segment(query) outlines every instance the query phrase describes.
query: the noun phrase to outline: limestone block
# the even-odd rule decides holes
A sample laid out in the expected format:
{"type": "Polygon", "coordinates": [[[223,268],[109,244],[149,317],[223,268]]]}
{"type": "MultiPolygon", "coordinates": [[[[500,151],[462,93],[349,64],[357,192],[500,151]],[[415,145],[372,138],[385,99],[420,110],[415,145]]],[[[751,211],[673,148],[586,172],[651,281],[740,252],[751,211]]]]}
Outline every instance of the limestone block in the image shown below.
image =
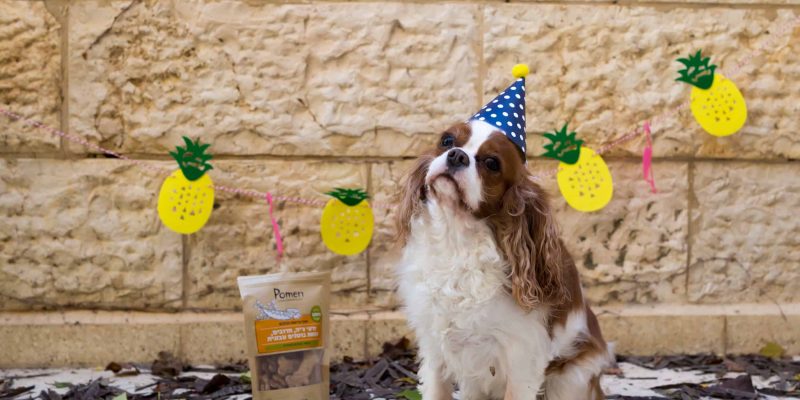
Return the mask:
{"type": "Polygon", "coordinates": [[[477,106],[477,9],[476,5],[379,3],[276,4],[265,2],[191,1],[173,0],[156,2],[86,1],[70,5],[70,123],[73,130],[121,151],[165,153],[183,134],[201,134],[206,141],[214,143],[217,154],[333,155],[338,156],[368,155],[393,156],[416,154],[425,138],[467,115],[477,106]]]}
{"type": "Polygon", "coordinates": [[[331,321],[331,345],[329,346],[332,362],[340,362],[344,356],[352,357],[357,360],[365,359],[366,339],[366,335],[368,323],[368,316],[365,314],[350,316],[332,316],[331,321]]]}
{"type": "Polygon", "coordinates": [[[800,354],[800,304],[795,303],[791,304],[768,305],[769,307],[776,308],[783,314],[760,315],[746,314],[727,316],[726,345],[727,352],[731,354],[750,354],[757,353],[768,343],[772,342],[780,345],[785,351],[787,355],[793,355],[800,354]]]}
{"type": "MultiPolygon", "coordinates": [[[[9,111],[56,128],[60,128],[61,84],[61,65],[60,24],[48,11],[43,2],[3,0],[0,3],[0,107],[9,111]]],[[[25,124],[18,120],[14,120],[4,115],[0,115],[0,153],[43,151],[57,150],[59,146],[59,139],[48,132],[25,124]]]]}
{"type": "MultiPolygon", "coordinates": [[[[60,308],[99,308],[154,309],[181,307],[182,286],[181,237],[162,226],[156,211],[157,196],[163,177],[118,160],[0,160],[0,282],[0,309],[60,308]]],[[[153,165],[166,165],[154,160],[153,165]]]]}
{"type": "Polygon", "coordinates": [[[227,321],[200,321],[178,325],[181,338],[181,356],[184,361],[192,365],[205,364],[229,364],[248,359],[243,319],[243,315],[239,320],[227,321]]]}
{"type": "Polygon", "coordinates": [[[633,355],[663,355],[681,353],[695,354],[700,353],[724,354],[725,346],[725,317],[721,315],[688,315],[684,314],[668,315],[618,315],[607,313],[597,316],[606,342],[613,342],[616,354],[633,355]]]}
{"type": "Polygon", "coordinates": [[[796,211],[800,206],[800,182],[797,178],[800,168],[793,163],[783,164],[729,162],[698,162],[695,167],[692,197],[697,205],[692,212],[692,248],[688,284],[689,299],[696,302],[719,303],[750,302],[770,303],[777,302],[797,302],[800,298],[800,224],[796,211]]]}
{"type": "Polygon", "coordinates": [[[4,339],[1,347],[4,351],[0,366],[6,368],[58,366],[74,368],[82,366],[102,368],[110,362],[132,362],[149,363],[156,359],[159,351],[168,351],[176,355],[179,348],[179,327],[174,325],[104,324],[100,325],[39,325],[35,326],[17,325],[0,325],[0,336],[4,339]]]}

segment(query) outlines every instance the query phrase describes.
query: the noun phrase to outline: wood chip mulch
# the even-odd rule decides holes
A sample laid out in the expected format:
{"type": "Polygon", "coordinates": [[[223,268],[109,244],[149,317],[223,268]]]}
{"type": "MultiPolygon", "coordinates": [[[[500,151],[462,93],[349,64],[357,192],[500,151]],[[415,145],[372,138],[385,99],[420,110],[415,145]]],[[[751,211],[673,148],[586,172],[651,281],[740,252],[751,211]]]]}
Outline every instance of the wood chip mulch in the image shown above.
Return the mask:
{"type": "MultiPolygon", "coordinates": [[[[62,395],[51,389],[32,394],[33,387],[13,387],[13,378],[0,379],[0,399],[82,400],[87,399],[113,399],[124,394],[129,400],[150,399],[222,399],[234,395],[249,395],[251,391],[249,375],[245,362],[214,368],[199,368],[185,365],[168,353],[162,353],[149,367],[142,365],[111,363],[105,368],[120,376],[130,376],[145,371],[158,376],[155,382],[130,393],[113,386],[113,379],[100,379],[82,384],[64,384],[68,391],[62,395]],[[189,372],[215,373],[210,380],[185,374],[189,372]]],[[[759,399],[764,395],[783,396],[800,396],[800,362],[784,358],[778,359],[755,355],[730,356],[724,358],[712,355],[674,355],[676,356],[642,357],[619,356],[617,360],[655,370],[667,368],[689,370],[717,376],[715,380],[699,383],[676,383],[652,388],[665,397],[638,397],[611,395],[607,399],[632,400],[669,399],[693,399],[704,398],[742,400],[759,399]],[[767,379],[768,388],[754,389],[752,376],[767,379]],[[742,373],[734,379],[725,379],[725,375],[732,372],[742,373]]],[[[414,392],[418,381],[416,373],[418,367],[410,342],[405,338],[395,343],[385,343],[381,356],[371,361],[356,361],[346,356],[342,362],[331,366],[330,400],[366,400],[374,398],[396,399],[400,393],[414,392]]],[[[610,369],[608,373],[620,373],[618,369],[610,369]]]]}
{"type": "Polygon", "coordinates": [[[64,394],[60,394],[50,388],[37,394],[29,393],[34,387],[23,387],[5,391],[3,385],[11,386],[11,380],[0,382],[0,400],[11,399],[76,400],[115,399],[124,394],[127,400],[171,399],[202,400],[222,399],[235,395],[249,395],[251,391],[250,381],[245,373],[249,370],[244,362],[216,368],[198,368],[183,364],[168,352],[161,352],[158,359],[148,367],[140,365],[110,362],[105,369],[111,371],[118,377],[138,375],[143,370],[159,377],[152,384],[137,388],[136,393],[131,393],[114,386],[108,379],[98,379],[82,384],[63,384],[69,390],[64,394]],[[216,373],[210,380],[183,374],[187,372],[197,372],[216,373]],[[18,397],[25,393],[28,397],[18,397]],[[145,390],[145,394],[137,393],[145,390]]]}
{"type": "Polygon", "coordinates": [[[415,354],[411,349],[411,345],[408,339],[404,338],[396,343],[384,343],[383,351],[377,360],[358,362],[346,356],[342,363],[336,364],[331,367],[331,400],[366,400],[376,397],[394,399],[398,393],[416,388],[418,380],[416,373],[418,366],[415,360],[415,354]]]}
{"type": "MultiPolygon", "coordinates": [[[[678,383],[653,387],[654,390],[664,395],[668,399],[695,399],[704,398],[742,400],[761,399],[765,395],[788,397],[800,397],[800,362],[787,359],[765,357],[761,355],[750,355],[730,356],[724,358],[708,354],[694,355],[654,356],[647,357],[617,356],[617,362],[625,362],[656,370],[667,368],[688,370],[717,375],[717,380],[699,383],[678,383]],[[767,379],[771,387],[755,389],[751,379],[755,376],[767,379]],[[722,378],[728,373],[745,373],[735,378],[729,379],[722,378]]],[[[608,399],[620,399],[641,400],[652,399],[652,397],[637,397],[609,396],[608,399]]]]}

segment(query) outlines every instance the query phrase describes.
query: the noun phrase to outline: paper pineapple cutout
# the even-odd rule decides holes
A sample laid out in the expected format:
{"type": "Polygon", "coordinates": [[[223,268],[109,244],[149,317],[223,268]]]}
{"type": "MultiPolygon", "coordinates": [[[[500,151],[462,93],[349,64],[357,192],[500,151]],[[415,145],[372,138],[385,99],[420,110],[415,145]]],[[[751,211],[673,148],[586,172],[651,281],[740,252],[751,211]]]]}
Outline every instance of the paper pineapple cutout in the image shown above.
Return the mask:
{"type": "Polygon", "coordinates": [[[695,118],[704,130],[710,134],[718,137],[727,136],[737,132],[744,124],[747,118],[747,108],[744,98],[736,85],[721,74],[715,73],[716,65],[710,64],[710,57],[703,58],[699,49],[696,54],[677,60],[686,67],[679,71],[680,77],[675,80],[687,83],[692,85],[690,108],[695,118]]]}
{"type": "Polygon", "coordinates": [[[370,205],[366,200],[369,196],[361,189],[347,189],[337,188],[327,194],[333,197],[329,200],[324,208],[321,220],[321,233],[323,241],[328,248],[335,253],[342,255],[352,255],[360,253],[366,249],[372,238],[374,222],[373,214],[370,205]]]}
{"type": "Polygon", "coordinates": [[[214,205],[214,195],[213,182],[206,172],[213,168],[208,162],[213,157],[205,152],[211,144],[200,144],[199,139],[193,142],[189,138],[184,136],[185,147],[177,146],[175,151],[169,153],[177,162],[180,168],[174,171],[163,183],[160,190],[158,201],[158,214],[164,225],[176,232],[183,234],[189,234],[197,231],[205,225],[209,218],[214,205]]]}
{"type": "Polygon", "coordinates": [[[582,146],[583,141],[575,138],[576,132],[568,132],[567,123],[561,129],[543,135],[551,141],[543,147],[547,150],[543,155],[560,161],[557,177],[558,184],[560,191],[569,205],[578,211],[589,212],[601,209],[610,201],[613,195],[613,186],[611,174],[602,157],[589,148],[582,146]]]}

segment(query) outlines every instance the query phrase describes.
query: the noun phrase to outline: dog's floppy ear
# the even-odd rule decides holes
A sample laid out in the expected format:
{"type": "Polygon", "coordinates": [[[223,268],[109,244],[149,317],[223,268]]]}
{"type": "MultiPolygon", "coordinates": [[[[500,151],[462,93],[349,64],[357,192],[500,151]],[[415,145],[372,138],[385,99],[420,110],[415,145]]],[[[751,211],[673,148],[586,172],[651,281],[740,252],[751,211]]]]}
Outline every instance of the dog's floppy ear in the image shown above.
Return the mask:
{"type": "Polygon", "coordinates": [[[396,243],[400,245],[404,245],[410,232],[410,223],[412,218],[418,211],[426,196],[425,187],[425,180],[429,165],[434,157],[427,155],[418,159],[414,167],[404,179],[397,197],[399,205],[395,218],[396,232],[396,243]]]}
{"type": "Polygon", "coordinates": [[[538,303],[563,302],[570,293],[565,289],[562,265],[566,252],[559,237],[558,230],[549,206],[547,196],[543,190],[526,176],[506,191],[503,200],[503,207],[499,215],[494,218],[494,226],[498,244],[503,251],[510,265],[511,291],[516,302],[525,310],[530,310],[538,303]]]}

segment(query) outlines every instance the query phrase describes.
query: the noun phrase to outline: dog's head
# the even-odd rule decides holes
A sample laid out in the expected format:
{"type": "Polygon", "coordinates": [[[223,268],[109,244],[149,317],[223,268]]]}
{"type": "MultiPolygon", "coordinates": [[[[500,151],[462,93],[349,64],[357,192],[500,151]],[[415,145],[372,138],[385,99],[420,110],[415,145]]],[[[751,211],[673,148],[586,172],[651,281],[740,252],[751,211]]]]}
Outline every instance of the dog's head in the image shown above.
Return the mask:
{"type": "Polygon", "coordinates": [[[421,211],[425,202],[436,202],[437,206],[451,209],[455,218],[471,218],[486,221],[494,232],[496,243],[508,261],[511,291],[519,305],[530,310],[535,304],[558,297],[561,302],[565,293],[560,266],[565,256],[545,193],[531,178],[522,151],[498,129],[483,121],[473,120],[469,122],[454,125],[441,134],[434,149],[420,158],[404,184],[397,224],[399,242],[403,244],[410,231],[410,220],[421,211]]]}
{"type": "Polygon", "coordinates": [[[525,177],[524,155],[503,133],[485,122],[474,120],[470,122],[454,125],[441,134],[424,178],[426,194],[441,203],[469,213],[478,218],[484,218],[497,213],[502,205],[505,193],[525,177]]]}

